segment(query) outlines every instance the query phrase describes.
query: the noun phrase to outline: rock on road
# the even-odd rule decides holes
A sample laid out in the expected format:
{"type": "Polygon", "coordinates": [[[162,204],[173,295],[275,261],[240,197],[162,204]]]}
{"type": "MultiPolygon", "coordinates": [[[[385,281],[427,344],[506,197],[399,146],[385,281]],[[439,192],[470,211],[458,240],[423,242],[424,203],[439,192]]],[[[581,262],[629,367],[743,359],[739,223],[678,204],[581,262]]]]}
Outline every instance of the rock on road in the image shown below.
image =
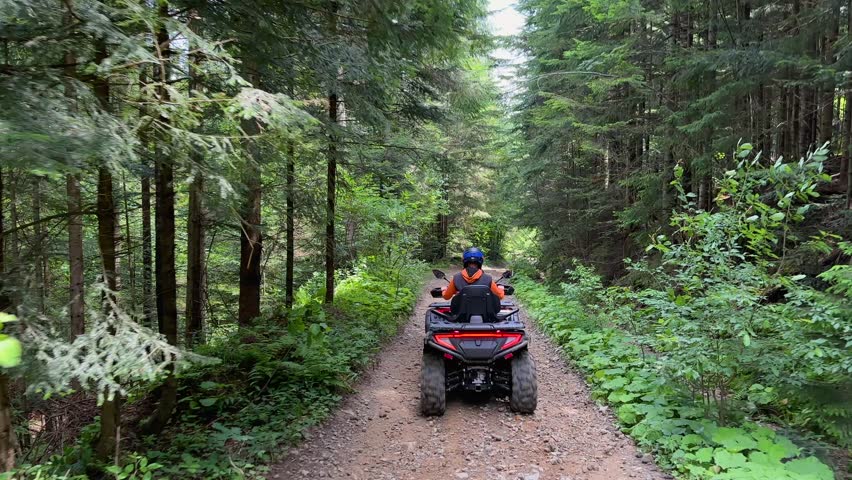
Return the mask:
{"type": "Polygon", "coordinates": [[[443,281],[433,281],[424,291],[412,316],[395,339],[388,343],[380,354],[376,366],[365,374],[353,394],[348,396],[330,419],[310,432],[309,439],[297,448],[291,449],[280,463],[271,467],[268,478],[287,480],[329,478],[333,479],[380,480],[479,480],[604,480],[627,479],[653,480],[671,478],[657,469],[650,456],[641,454],[630,438],[618,431],[613,416],[593,401],[581,376],[570,368],[560,356],[556,347],[525,318],[532,337],[530,348],[537,365],[539,406],[534,415],[515,415],[509,411],[506,399],[448,396],[447,412],[441,417],[425,418],[419,415],[419,377],[423,336],[423,320],[427,306],[432,300],[428,288],[444,285],[443,281]]]}

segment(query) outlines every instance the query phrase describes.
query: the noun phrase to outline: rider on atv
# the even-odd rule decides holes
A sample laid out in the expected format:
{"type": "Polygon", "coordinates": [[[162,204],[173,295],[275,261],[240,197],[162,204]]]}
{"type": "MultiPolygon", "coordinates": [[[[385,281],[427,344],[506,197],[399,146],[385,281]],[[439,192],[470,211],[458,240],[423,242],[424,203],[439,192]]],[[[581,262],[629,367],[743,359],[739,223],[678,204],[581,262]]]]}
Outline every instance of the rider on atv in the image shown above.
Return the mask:
{"type": "Polygon", "coordinates": [[[503,286],[498,285],[493,281],[491,276],[483,272],[482,268],[484,259],[483,251],[476,247],[470,247],[463,252],[463,270],[459,273],[454,275],[447,288],[443,289],[442,295],[445,300],[449,300],[464,287],[470,285],[487,285],[497,298],[503,299],[505,294],[503,286]]]}

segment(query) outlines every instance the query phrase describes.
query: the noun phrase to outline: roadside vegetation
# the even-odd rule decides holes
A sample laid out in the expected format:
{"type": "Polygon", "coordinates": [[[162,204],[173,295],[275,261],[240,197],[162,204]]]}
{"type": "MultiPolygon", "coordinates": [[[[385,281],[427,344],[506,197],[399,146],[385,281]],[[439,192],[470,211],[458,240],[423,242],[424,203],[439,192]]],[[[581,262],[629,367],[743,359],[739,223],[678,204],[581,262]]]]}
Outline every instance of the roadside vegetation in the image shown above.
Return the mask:
{"type": "MultiPolygon", "coordinates": [[[[777,161],[765,166],[747,143],[737,150],[738,165],[713,181],[719,188],[712,211],[702,209],[682,186],[683,170],[675,170],[673,183],[680,204],[671,217],[671,232],[651,237],[644,257],[627,261],[625,284],[605,286],[601,276],[579,262],[565,272],[564,281],[548,285],[536,283],[528,259],[520,258],[517,266],[528,275],[516,281],[517,292],[532,316],[585,373],[596,398],[610,405],[625,430],[662,465],[688,478],[749,479],[835,479],[831,465],[842,479],[847,467],[852,407],[848,397],[852,383],[850,311],[850,265],[836,265],[813,277],[784,268],[783,242],[816,205],[818,183],[830,180],[823,170],[826,148],[798,162],[777,161]]],[[[836,246],[848,254],[849,245],[825,231],[807,241],[815,254],[830,252],[836,246]]]]}

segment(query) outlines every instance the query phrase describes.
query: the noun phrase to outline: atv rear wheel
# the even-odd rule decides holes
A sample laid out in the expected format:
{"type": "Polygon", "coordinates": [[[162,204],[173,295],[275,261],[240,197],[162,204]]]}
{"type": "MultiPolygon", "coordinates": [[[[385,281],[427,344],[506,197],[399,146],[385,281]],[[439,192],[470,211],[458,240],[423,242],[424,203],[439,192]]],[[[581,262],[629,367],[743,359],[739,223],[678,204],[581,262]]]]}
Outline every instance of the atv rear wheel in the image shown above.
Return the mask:
{"type": "Polygon", "coordinates": [[[421,371],[421,392],[420,407],[421,413],[425,416],[438,416],[444,414],[446,407],[446,374],[444,360],[438,353],[428,351],[423,353],[421,371]]]}
{"type": "Polygon", "coordinates": [[[510,410],[520,413],[530,414],[534,412],[537,406],[537,377],[534,360],[528,351],[524,350],[515,354],[511,362],[512,372],[512,386],[510,400],[510,410]]]}

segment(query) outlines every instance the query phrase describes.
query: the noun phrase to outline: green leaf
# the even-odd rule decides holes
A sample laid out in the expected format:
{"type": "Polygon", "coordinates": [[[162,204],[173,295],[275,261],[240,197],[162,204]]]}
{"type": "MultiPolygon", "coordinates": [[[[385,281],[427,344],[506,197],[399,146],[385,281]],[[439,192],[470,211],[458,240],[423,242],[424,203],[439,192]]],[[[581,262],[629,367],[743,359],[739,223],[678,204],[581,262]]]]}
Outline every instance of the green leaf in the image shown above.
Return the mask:
{"type": "Polygon", "coordinates": [[[757,441],[760,452],[764,453],[769,461],[779,462],[787,456],[787,452],[784,446],[776,443],[768,439],[761,439],[757,441]]]}
{"type": "Polygon", "coordinates": [[[787,458],[795,456],[799,454],[801,450],[798,446],[795,445],[792,441],[787,438],[782,436],[778,436],[775,440],[775,444],[780,446],[784,448],[784,458],[787,458]]]}
{"type": "Polygon", "coordinates": [[[681,444],[683,447],[687,447],[695,445],[700,445],[705,441],[700,435],[694,434],[686,434],[681,440],[681,444]]]}
{"type": "Polygon", "coordinates": [[[774,221],[780,221],[784,219],[785,218],[785,214],[782,212],[776,212],[776,213],[770,216],[770,219],[774,221]]]}
{"type": "Polygon", "coordinates": [[[14,322],[17,320],[16,316],[6,313],[0,312],[0,325],[10,322],[14,322]]]}
{"type": "Polygon", "coordinates": [[[200,400],[199,402],[202,406],[207,407],[209,407],[213,405],[217,402],[218,398],[212,397],[210,398],[205,398],[200,400]]]}
{"type": "Polygon", "coordinates": [[[746,432],[739,428],[734,428],[722,427],[715,430],[711,437],[712,441],[716,442],[732,452],[737,452],[748,449],[753,449],[757,447],[756,441],[746,432]]]}
{"type": "Polygon", "coordinates": [[[209,390],[218,388],[221,384],[220,384],[216,382],[209,381],[205,381],[200,384],[200,388],[204,390],[209,390]]]}
{"type": "Polygon", "coordinates": [[[807,477],[805,478],[816,480],[834,480],[834,475],[831,469],[814,457],[807,457],[807,458],[792,460],[785,465],[787,470],[807,477]]]}
{"type": "Polygon", "coordinates": [[[749,347],[751,343],[750,335],[749,334],[744,332],[742,335],[742,340],[743,344],[745,347],[749,347]]]}
{"type": "Polygon", "coordinates": [[[627,385],[629,381],[626,377],[616,377],[601,384],[601,388],[612,391],[612,390],[616,390],[623,387],[627,385]]]}
{"type": "Polygon", "coordinates": [[[11,337],[3,336],[0,340],[0,367],[7,368],[13,367],[19,364],[21,360],[22,350],[20,342],[16,339],[11,337]]]}
{"type": "Polygon", "coordinates": [[[708,463],[712,460],[713,456],[713,448],[709,447],[704,447],[695,452],[695,456],[698,461],[704,463],[708,463]]]}
{"type": "Polygon", "coordinates": [[[620,421],[625,424],[630,425],[634,425],[637,421],[637,413],[634,404],[625,404],[618,408],[617,412],[617,416],[620,421]]]}
{"type": "Polygon", "coordinates": [[[722,449],[718,449],[714,454],[713,458],[716,465],[724,469],[728,469],[742,467],[746,465],[747,461],[746,457],[740,453],[732,453],[722,449]]]}

